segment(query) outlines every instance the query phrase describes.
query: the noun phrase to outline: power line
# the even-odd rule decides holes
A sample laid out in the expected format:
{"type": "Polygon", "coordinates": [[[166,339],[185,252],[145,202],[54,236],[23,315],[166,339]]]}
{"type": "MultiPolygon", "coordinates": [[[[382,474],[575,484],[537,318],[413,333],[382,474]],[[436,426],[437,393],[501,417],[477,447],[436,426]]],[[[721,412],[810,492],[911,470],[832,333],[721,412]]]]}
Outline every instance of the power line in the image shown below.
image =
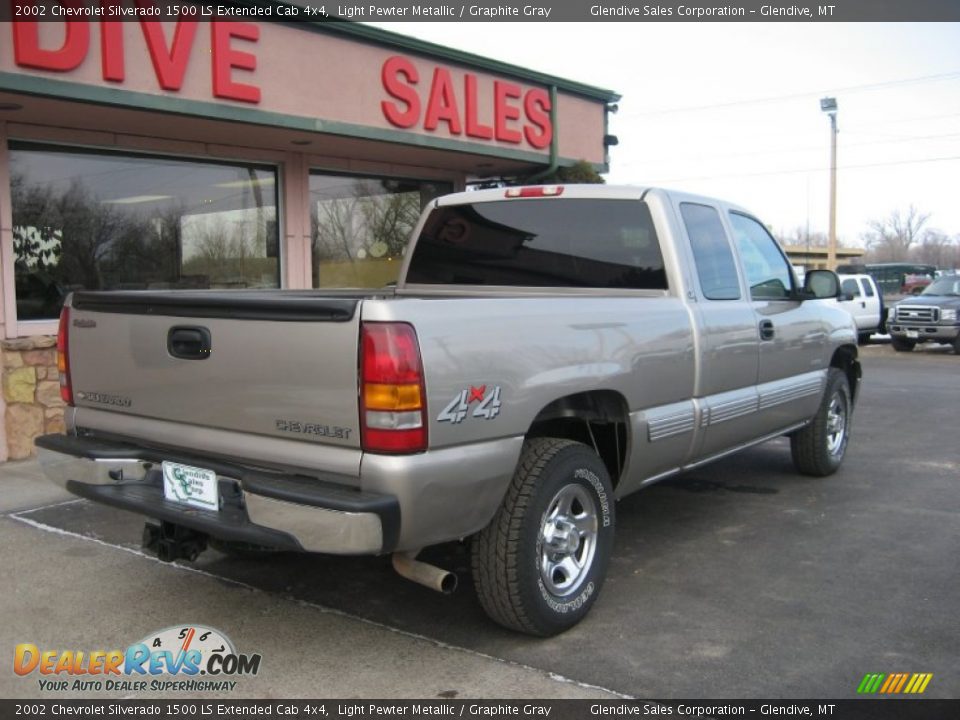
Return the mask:
{"type": "Polygon", "coordinates": [[[960,116],[960,112],[953,112],[951,113],[910,117],[905,117],[851,125],[845,125],[845,132],[855,132],[859,131],[863,128],[870,128],[879,126],[892,125],[907,123],[915,123],[930,120],[936,120],[956,117],[960,116]]]}
{"type": "MultiPolygon", "coordinates": [[[[725,153],[709,154],[697,153],[696,158],[708,160],[736,157],[746,157],[814,151],[818,151],[823,149],[822,145],[802,146],[773,149],[729,152],[725,153]]],[[[873,140],[842,144],[842,150],[865,146],[878,145],[901,144],[905,142],[919,142],[939,139],[960,137],[960,133],[939,134],[918,136],[889,136],[894,139],[873,140]]],[[[675,154],[667,157],[646,159],[643,164],[654,164],[663,162],[674,161],[679,157],[695,157],[693,156],[679,156],[675,154]]],[[[625,168],[638,166],[639,162],[628,162],[621,165],[625,168]]]]}
{"type": "MultiPolygon", "coordinates": [[[[754,177],[784,175],[824,171],[824,167],[812,167],[786,170],[744,173],[736,173],[719,175],[678,178],[673,178],[661,181],[655,184],[661,184],[702,180],[710,180],[747,177],[754,177]]],[[[846,170],[892,166],[929,163],[960,160],[960,155],[946,156],[909,160],[859,164],[838,166],[838,170],[846,170]]]]}
{"type": "Polygon", "coordinates": [[[725,102],[693,106],[689,106],[625,113],[623,117],[643,117],[741,106],[746,105],[774,103],[789,100],[844,93],[851,93],[867,91],[903,85],[940,81],[960,78],[960,71],[950,71],[952,72],[866,84],[841,87],[819,91],[814,91],[725,102]]]}

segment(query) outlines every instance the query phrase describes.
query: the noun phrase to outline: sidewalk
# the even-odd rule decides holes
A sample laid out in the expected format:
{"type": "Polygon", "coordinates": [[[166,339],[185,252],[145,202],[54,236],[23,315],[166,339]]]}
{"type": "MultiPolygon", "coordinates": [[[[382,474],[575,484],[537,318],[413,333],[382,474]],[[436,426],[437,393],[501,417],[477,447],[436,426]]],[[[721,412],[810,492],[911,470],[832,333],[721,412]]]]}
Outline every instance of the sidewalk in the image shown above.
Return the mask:
{"type": "Polygon", "coordinates": [[[0,544],[3,548],[3,589],[0,593],[0,615],[6,619],[0,632],[0,657],[6,657],[0,676],[0,698],[156,697],[156,693],[59,693],[39,690],[37,673],[21,678],[12,672],[14,645],[29,642],[43,649],[101,650],[122,649],[157,630],[177,625],[201,624],[225,631],[241,653],[261,653],[263,660],[259,675],[240,679],[234,693],[178,693],[170,698],[457,698],[613,698],[613,693],[575,683],[541,670],[460,649],[308,603],[292,600],[186,567],[161,563],[134,550],[38,525],[30,517],[30,509],[72,500],[72,496],[43,479],[36,461],[0,464],[0,544]]]}

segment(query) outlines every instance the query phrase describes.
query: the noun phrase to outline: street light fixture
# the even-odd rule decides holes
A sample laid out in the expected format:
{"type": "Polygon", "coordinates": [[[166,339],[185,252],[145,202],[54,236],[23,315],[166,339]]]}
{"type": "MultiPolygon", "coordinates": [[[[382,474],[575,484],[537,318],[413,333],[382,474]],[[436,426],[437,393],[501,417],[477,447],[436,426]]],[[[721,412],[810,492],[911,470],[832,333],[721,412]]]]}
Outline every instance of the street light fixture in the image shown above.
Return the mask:
{"type": "Polygon", "coordinates": [[[829,115],[831,131],[830,180],[830,207],[827,269],[835,270],[837,265],[836,211],[837,139],[837,119],[838,106],[836,98],[826,97],[820,100],[820,109],[829,115]]]}

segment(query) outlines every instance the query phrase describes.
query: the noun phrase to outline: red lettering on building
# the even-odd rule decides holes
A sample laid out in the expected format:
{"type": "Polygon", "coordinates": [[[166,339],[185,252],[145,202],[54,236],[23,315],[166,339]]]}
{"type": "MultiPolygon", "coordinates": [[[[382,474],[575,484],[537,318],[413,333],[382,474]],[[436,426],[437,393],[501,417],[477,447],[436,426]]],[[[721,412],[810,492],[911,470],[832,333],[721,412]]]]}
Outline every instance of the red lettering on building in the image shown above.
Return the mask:
{"type": "Polygon", "coordinates": [[[492,85],[491,112],[481,119],[479,82],[475,74],[463,74],[463,106],[458,101],[457,88],[448,68],[435,67],[429,89],[426,93],[426,110],[421,114],[422,103],[419,88],[419,73],[411,61],[401,56],[392,56],[385,61],[381,69],[382,86],[389,97],[381,102],[382,111],[388,122],[396,127],[407,129],[422,124],[424,130],[435,133],[442,123],[450,135],[464,135],[480,140],[491,140],[518,145],[525,142],[536,150],[549,147],[553,137],[552,106],[550,95],[543,88],[532,88],[525,91],[521,86],[507,81],[494,81],[492,85]]]}
{"type": "Polygon", "coordinates": [[[428,130],[435,130],[441,121],[446,123],[451,134],[458,135],[462,132],[455,92],[452,79],[448,70],[439,67],[435,69],[423,127],[428,130]]]}
{"type": "Polygon", "coordinates": [[[495,80],[494,86],[495,110],[495,138],[500,141],[515,144],[520,144],[522,137],[521,133],[509,124],[520,118],[520,109],[511,102],[521,98],[521,88],[514,84],[495,80]]]}
{"type": "MultiPolygon", "coordinates": [[[[259,104],[261,97],[260,88],[254,85],[234,81],[232,74],[235,70],[253,72],[257,67],[257,56],[234,48],[234,40],[259,42],[259,27],[250,23],[225,21],[210,23],[212,56],[211,91],[214,97],[259,104]]],[[[63,40],[58,47],[41,47],[40,21],[18,21],[7,25],[12,27],[15,63],[22,67],[55,72],[69,72],[81,66],[88,56],[90,48],[90,23],[86,21],[67,21],[60,23],[64,28],[63,40]]],[[[159,86],[165,90],[176,92],[182,88],[190,61],[197,45],[195,41],[199,23],[195,21],[177,21],[169,46],[164,30],[165,23],[153,21],[139,21],[145,43],[159,86]]],[[[100,52],[101,74],[105,81],[123,83],[126,77],[126,55],[124,43],[124,23],[103,21],[100,25],[100,52]]],[[[103,0],[104,7],[117,0],[103,0]]]]}
{"type": "Polygon", "coordinates": [[[383,65],[381,71],[381,79],[384,89],[394,98],[404,104],[406,108],[401,108],[395,102],[387,101],[381,102],[382,111],[389,122],[395,126],[403,128],[413,127],[418,122],[420,114],[420,101],[419,96],[413,86],[419,82],[419,74],[411,62],[401,56],[395,56],[388,59],[383,65]]]}
{"type": "Polygon", "coordinates": [[[540,149],[549,146],[553,138],[553,128],[550,113],[552,105],[550,96],[545,90],[537,88],[529,91],[524,98],[524,108],[526,116],[530,122],[524,126],[524,134],[527,141],[531,146],[540,149]]]}
{"type": "Polygon", "coordinates": [[[19,66],[58,72],[68,72],[80,66],[87,54],[89,46],[89,27],[86,22],[74,21],[63,23],[65,27],[65,35],[62,45],[57,49],[41,48],[39,34],[40,23],[36,21],[18,21],[12,23],[15,61],[19,66]]]}
{"type": "Polygon", "coordinates": [[[168,49],[162,23],[155,21],[140,21],[141,27],[158,82],[164,90],[179,91],[182,86],[198,25],[197,21],[177,21],[172,44],[168,49]]]}
{"type": "Polygon", "coordinates": [[[212,65],[213,93],[217,97],[252,103],[259,103],[261,98],[260,88],[249,84],[232,81],[232,69],[255,71],[258,61],[254,54],[233,49],[231,42],[235,38],[256,43],[259,39],[259,28],[254,24],[235,22],[215,22],[211,24],[212,36],[212,65]]]}
{"type": "Polygon", "coordinates": [[[471,137],[479,139],[493,139],[493,127],[478,122],[478,100],[477,81],[476,77],[468,73],[465,77],[465,103],[466,125],[466,134],[471,137]]]}
{"type": "Polygon", "coordinates": [[[103,79],[109,81],[122,83],[125,79],[125,61],[123,39],[123,22],[101,22],[101,64],[103,79]]]}

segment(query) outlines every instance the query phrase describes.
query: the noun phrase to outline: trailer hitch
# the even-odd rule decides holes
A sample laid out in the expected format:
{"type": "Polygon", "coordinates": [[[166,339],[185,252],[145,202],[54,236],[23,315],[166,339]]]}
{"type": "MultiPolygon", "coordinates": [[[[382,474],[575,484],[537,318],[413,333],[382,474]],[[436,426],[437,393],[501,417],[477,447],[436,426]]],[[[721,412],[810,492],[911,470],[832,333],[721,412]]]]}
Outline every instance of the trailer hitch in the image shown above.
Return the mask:
{"type": "Polygon", "coordinates": [[[144,527],[142,541],[142,545],[144,549],[155,554],[160,561],[171,562],[180,559],[195,561],[201,552],[206,551],[208,538],[206,534],[198,532],[180,525],[163,521],[158,525],[147,521],[144,527]]]}

